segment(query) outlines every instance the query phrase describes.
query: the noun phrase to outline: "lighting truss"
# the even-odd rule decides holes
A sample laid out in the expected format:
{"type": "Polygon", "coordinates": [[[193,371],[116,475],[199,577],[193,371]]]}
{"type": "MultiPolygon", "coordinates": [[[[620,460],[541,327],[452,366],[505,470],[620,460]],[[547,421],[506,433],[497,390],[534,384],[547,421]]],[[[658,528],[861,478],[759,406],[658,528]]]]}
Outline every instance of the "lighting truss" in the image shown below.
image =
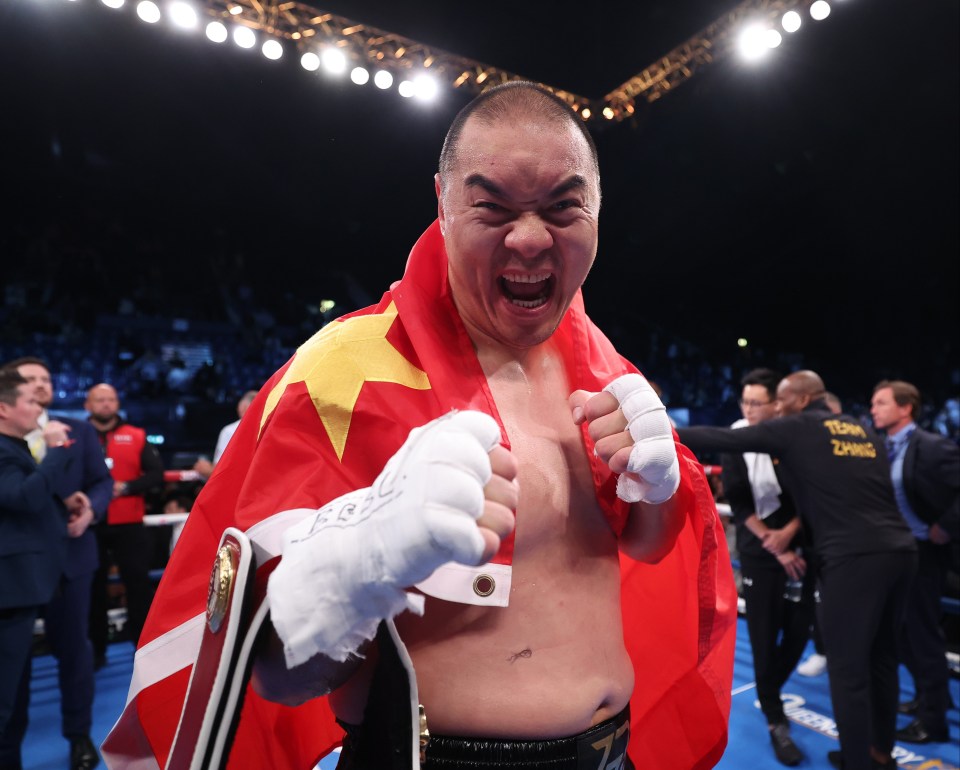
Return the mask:
{"type": "MultiPolygon", "coordinates": [[[[333,47],[342,52],[353,65],[383,69],[400,78],[426,72],[456,88],[478,94],[489,86],[515,80],[532,79],[383,30],[320,10],[313,6],[292,0],[206,0],[205,13],[221,21],[243,25],[275,37],[291,41],[302,51],[320,52],[327,47],[333,47]]],[[[585,119],[593,123],[620,122],[632,116],[640,103],[653,103],[675,89],[703,67],[721,61],[733,52],[738,32],[746,22],[763,23],[773,28],[788,10],[806,10],[815,0],[745,0],[718,19],[600,98],[592,98],[571,92],[546,83],[541,84],[566,102],[585,119]]]]}

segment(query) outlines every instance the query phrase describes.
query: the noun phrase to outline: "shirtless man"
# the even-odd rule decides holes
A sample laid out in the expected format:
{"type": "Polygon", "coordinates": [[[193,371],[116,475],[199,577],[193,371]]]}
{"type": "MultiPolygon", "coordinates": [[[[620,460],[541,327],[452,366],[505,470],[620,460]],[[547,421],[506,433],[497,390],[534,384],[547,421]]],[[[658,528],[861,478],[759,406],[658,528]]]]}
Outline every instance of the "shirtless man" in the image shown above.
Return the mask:
{"type": "MultiPolygon", "coordinates": [[[[424,614],[402,613],[395,622],[411,656],[430,732],[435,735],[549,739],[576,735],[623,712],[634,687],[633,667],[622,642],[619,548],[637,560],[656,562],[671,549],[685,518],[672,499],[680,478],[671,430],[664,408],[641,376],[629,375],[620,381],[621,398],[643,399],[648,410],[644,451],[632,437],[615,394],[574,391],[553,335],[590,270],[597,250],[600,191],[596,155],[582,129],[546,98],[532,99],[514,88],[499,101],[513,112],[500,120],[495,107],[473,113],[447,141],[436,178],[440,225],[447,253],[450,292],[474,348],[512,448],[496,446],[490,454],[493,477],[485,487],[486,503],[477,524],[484,532],[482,563],[490,559],[513,528],[513,509],[525,523],[516,533],[509,607],[492,609],[427,598],[424,614]],[[633,497],[628,523],[618,539],[599,506],[579,425],[586,420],[599,456],[618,474],[627,471],[632,450],[647,482],[643,501],[633,497]]],[[[300,667],[259,666],[255,682],[263,694],[291,703],[323,693],[345,676],[342,667],[361,663],[356,655],[337,667],[321,653],[300,667]]],[[[370,676],[359,674],[335,691],[332,701],[339,718],[349,724],[362,724],[370,676]]],[[[289,584],[311,579],[298,572],[270,597],[281,597],[289,584]]],[[[432,566],[448,561],[441,549],[432,566]]],[[[372,667],[376,656],[367,656],[364,668],[372,667]]]]}
{"type": "MultiPolygon", "coordinates": [[[[229,466],[213,479],[190,516],[202,521],[240,462],[256,515],[295,507],[297,488],[325,485],[314,511],[285,511],[300,522],[284,531],[280,562],[268,580],[272,629],[254,664],[253,689],[262,698],[303,709],[325,698],[346,733],[339,766],[356,770],[410,767],[493,767],[509,759],[511,768],[630,767],[625,745],[649,767],[712,768],[724,749],[732,670],[733,582],[719,522],[701,467],[676,441],[664,407],[643,377],[617,353],[584,314],[580,290],[597,253],[600,188],[596,149],[579,119],[562,101],[530,83],[512,83],[490,90],[466,107],[449,130],[435,180],[439,217],[413,249],[404,276],[375,308],[328,325],[298,351],[290,365],[266,384],[237,431],[229,466]],[[411,729],[410,704],[422,706],[430,738],[420,759],[402,745],[411,729]],[[255,485],[257,457],[278,457],[283,490],[270,477],[255,485]],[[305,446],[289,439],[320,414],[326,436],[305,446]],[[361,390],[341,386],[356,369],[364,370],[361,390]],[[322,451],[334,459],[311,464],[306,453],[322,451]],[[697,713],[697,730],[683,724],[687,714],[697,713]],[[638,624],[648,639],[637,642],[638,624]]],[[[256,747],[242,739],[242,721],[233,755],[256,747]]],[[[241,491],[235,520],[246,525],[241,491]]]]}

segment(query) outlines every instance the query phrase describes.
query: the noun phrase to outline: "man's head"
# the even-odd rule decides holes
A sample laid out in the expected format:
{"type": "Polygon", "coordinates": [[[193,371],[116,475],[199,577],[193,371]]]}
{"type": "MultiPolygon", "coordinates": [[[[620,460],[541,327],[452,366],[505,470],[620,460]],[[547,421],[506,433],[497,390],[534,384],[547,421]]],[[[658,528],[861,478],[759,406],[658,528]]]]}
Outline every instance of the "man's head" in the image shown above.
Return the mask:
{"type": "Polygon", "coordinates": [[[90,415],[92,421],[101,427],[110,427],[117,422],[120,404],[117,392],[113,387],[105,383],[101,383],[94,386],[88,391],[85,408],[90,415]]]}
{"type": "Polygon", "coordinates": [[[780,382],[777,389],[777,410],[780,415],[789,415],[799,413],[812,402],[823,397],[825,392],[824,382],[816,372],[809,370],[802,370],[786,376],[780,382]]]}
{"type": "Polygon", "coordinates": [[[741,384],[742,388],[740,402],[742,412],[749,425],[754,425],[776,416],[776,398],[777,386],[781,379],[781,375],[777,372],[767,368],[758,368],[750,371],[742,377],[741,384]]]}
{"type": "Polygon", "coordinates": [[[259,392],[255,390],[250,390],[245,392],[238,402],[237,407],[237,411],[238,417],[242,419],[245,413],[259,392]]]}
{"type": "Polygon", "coordinates": [[[912,384],[904,381],[894,380],[890,381],[884,380],[877,384],[874,389],[871,401],[871,415],[876,428],[894,434],[900,431],[910,423],[917,420],[920,412],[921,402],[919,390],[912,384]]]}
{"type": "Polygon", "coordinates": [[[43,359],[35,357],[21,357],[4,364],[4,368],[14,369],[27,380],[28,384],[34,389],[36,399],[43,409],[48,408],[53,399],[53,391],[49,365],[43,359]]]}
{"type": "Polygon", "coordinates": [[[435,182],[440,223],[447,249],[449,283],[456,306],[475,343],[482,340],[515,349],[529,348],[546,340],[555,330],[591,268],[597,249],[600,186],[596,150],[580,118],[561,100],[537,85],[514,81],[486,91],[457,115],[445,142],[435,182]]]}
{"type": "Polygon", "coordinates": [[[36,398],[35,390],[17,370],[12,368],[0,369],[0,433],[22,439],[29,433],[38,427],[38,422],[42,409],[36,398]]]}

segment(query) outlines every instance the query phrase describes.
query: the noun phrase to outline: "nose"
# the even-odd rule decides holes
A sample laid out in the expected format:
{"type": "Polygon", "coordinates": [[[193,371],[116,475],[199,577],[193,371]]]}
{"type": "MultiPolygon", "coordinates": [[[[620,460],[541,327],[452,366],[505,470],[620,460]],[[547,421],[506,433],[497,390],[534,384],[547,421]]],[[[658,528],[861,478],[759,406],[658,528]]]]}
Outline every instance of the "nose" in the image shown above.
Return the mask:
{"type": "Polygon", "coordinates": [[[504,243],[507,248],[525,258],[534,258],[552,246],[554,241],[552,236],[543,220],[534,212],[523,212],[512,224],[505,238],[504,243]]]}

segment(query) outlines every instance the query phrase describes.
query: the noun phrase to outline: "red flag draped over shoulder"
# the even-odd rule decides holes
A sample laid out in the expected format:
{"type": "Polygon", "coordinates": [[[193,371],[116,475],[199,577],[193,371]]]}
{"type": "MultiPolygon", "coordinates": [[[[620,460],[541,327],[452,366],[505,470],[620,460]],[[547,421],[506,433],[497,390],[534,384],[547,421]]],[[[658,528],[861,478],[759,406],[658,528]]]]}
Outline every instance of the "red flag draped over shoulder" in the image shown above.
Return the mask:
{"type": "MultiPolygon", "coordinates": [[[[235,525],[251,537],[261,566],[277,555],[283,529],[340,494],[369,485],[406,438],[409,430],[453,409],[478,409],[499,418],[487,382],[448,292],[443,241],[436,221],[414,246],[403,278],[375,305],[326,325],[262,388],[194,506],[165,571],[139,643],[127,704],[102,748],[108,768],[163,768],[170,750],[203,628],[209,572],[224,528],[235,525]]],[[[679,445],[682,479],[678,495],[688,517],[675,549],[657,565],[640,564],[621,555],[625,642],[636,669],[630,754],[640,768],[712,768],[725,748],[732,676],[736,597],[725,537],[701,467],[687,450],[679,445]]],[[[266,702],[248,688],[229,766],[307,770],[341,741],[342,735],[324,698],[293,708],[266,702]]],[[[598,391],[618,375],[634,370],[585,315],[579,293],[556,333],[572,388],[598,391]]],[[[617,532],[623,527],[628,509],[613,493],[616,479],[594,455],[584,430],[600,502],[617,532]]],[[[513,539],[505,543],[495,561],[510,564],[513,539]]]]}

